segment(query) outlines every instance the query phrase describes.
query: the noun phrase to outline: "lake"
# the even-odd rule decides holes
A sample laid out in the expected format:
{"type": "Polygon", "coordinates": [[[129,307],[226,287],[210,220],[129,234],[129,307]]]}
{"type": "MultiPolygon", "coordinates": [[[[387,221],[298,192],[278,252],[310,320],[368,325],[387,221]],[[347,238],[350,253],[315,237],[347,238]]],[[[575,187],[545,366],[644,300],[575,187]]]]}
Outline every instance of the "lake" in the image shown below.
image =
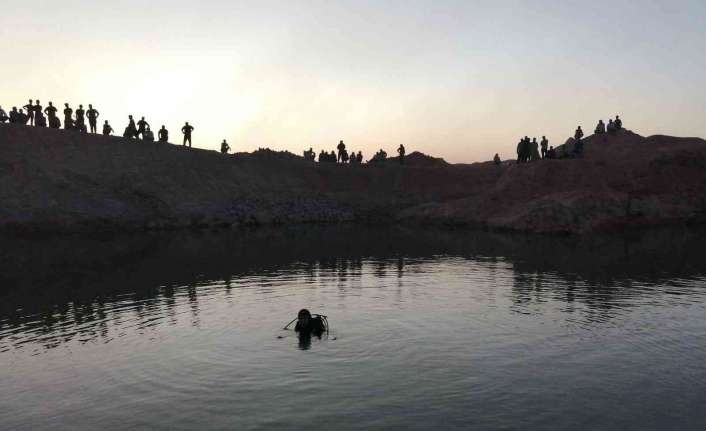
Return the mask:
{"type": "Polygon", "coordinates": [[[84,430],[141,429],[162,430],[397,429],[570,430],[580,429],[661,430],[704,430],[706,426],[706,230],[668,229],[643,233],[577,238],[473,232],[343,226],[326,228],[305,226],[275,230],[187,232],[92,237],[2,238],[0,284],[0,430],[84,430]],[[329,316],[330,334],[304,341],[283,328],[303,307],[329,316]]]}

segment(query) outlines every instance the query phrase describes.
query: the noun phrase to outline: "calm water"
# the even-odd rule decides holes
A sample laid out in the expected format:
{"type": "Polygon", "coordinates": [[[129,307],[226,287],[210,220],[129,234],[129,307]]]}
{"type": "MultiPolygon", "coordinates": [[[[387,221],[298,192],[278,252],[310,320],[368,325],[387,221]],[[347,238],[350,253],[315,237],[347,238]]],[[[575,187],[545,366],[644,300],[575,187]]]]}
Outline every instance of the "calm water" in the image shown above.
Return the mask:
{"type": "Polygon", "coordinates": [[[114,238],[3,239],[0,278],[0,430],[219,429],[434,429],[661,429],[704,430],[706,422],[706,233],[698,231],[671,230],[624,238],[564,239],[454,232],[303,228],[278,231],[171,234],[114,238]],[[329,316],[332,328],[330,336],[304,344],[291,332],[280,329],[304,306],[329,316]]]}

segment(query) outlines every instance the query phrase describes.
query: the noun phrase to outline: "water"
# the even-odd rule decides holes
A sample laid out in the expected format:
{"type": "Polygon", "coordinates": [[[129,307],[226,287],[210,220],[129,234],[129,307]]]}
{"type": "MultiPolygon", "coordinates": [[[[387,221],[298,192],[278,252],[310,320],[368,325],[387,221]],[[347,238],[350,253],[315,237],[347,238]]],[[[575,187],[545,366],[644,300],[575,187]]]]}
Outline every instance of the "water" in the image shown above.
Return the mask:
{"type": "Polygon", "coordinates": [[[99,429],[193,430],[198,429],[406,429],[660,429],[703,430],[706,426],[706,251],[704,231],[668,230],[625,238],[571,239],[477,233],[339,228],[304,228],[249,232],[182,233],[102,238],[6,239],[2,241],[0,327],[0,430],[99,429]],[[280,329],[304,306],[329,316],[333,331],[326,337],[303,344],[292,332],[280,329]]]}

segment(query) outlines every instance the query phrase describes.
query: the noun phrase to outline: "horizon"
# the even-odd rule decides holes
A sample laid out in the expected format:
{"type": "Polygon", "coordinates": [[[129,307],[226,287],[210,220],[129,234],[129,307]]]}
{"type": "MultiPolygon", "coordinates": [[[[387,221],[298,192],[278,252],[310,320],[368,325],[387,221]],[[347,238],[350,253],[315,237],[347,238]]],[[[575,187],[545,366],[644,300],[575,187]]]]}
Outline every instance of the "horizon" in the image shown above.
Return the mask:
{"type": "Polygon", "coordinates": [[[705,136],[704,114],[706,54],[702,50],[706,4],[690,0],[668,5],[645,1],[638,10],[628,2],[504,2],[501,6],[488,1],[406,2],[263,2],[259,3],[212,1],[192,10],[185,1],[156,1],[147,6],[132,0],[113,5],[107,14],[103,5],[75,0],[36,7],[11,5],[0,18],[0,36],[19,42],[5,47],[5,79],[0,85],[0,105],[7,111],[38,98],[45,107],[51,100],[56,107],[92,104],[113,127],[115,135],[122,135],[128,116],[145,117],[155,131],[163,124],[170,130],[170,142],[181,144],[181,127],[186,120],[195,127],[193,147],[216,150],[225,138],[234,153],[266,148],[300,154],[308,148],[331,151],[341,139],[350,151],[363,151],[366,161],[381,147],[391,154],[402,143],[409,153],[417,151],[455,163],[488,161],[498,152],[502,159],[513,159],[518,138],[547,136],[553,146],[562,145],[579,124],[590,135],[597,122],[620,115],[627,128],[641,135],[705,136]]]}

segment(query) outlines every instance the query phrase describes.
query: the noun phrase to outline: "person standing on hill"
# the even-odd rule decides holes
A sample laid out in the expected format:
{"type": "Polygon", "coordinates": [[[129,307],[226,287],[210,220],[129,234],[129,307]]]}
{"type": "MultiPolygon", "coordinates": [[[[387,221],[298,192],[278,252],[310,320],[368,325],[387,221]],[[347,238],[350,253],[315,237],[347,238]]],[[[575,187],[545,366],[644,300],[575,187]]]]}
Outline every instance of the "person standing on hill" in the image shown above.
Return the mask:
{"type": "Polygon", "coordinates": [[[168,141],[168,131],[165,127],[163,124],[158,132],[158,138],[159,142],[163,143],[167,143],[168,141]]]}
{"type": "Polygon", "coordinates": [[[35,104],[33,108],[32,109],[33,113],[32,113],[35,118],[35,126],[37,122],[37,118],[44,115],[43,112],[43,108],[40,102],[40,100],[35,100],[35,104]]]}
{"type": "Polygon", "coordinates": [[[89,121],[90,131],[90,133],[97,133],[97,119],[100,114],[99,113],[99,112],[92,107],[92,104],[89,104],[89,108],[86,112],[86,115],[89,121]]]}
{"type": "Polygon", "coordinates": [[[137,123],[138,128],[137,131],[136,137],[141,136],[144,141],[145,138],[145,133],[147,128],[149,128],[149,123],[146,121],[144,115],[137,123]]]}
{"type": "Polygon", "coordinates": [[[68,130],[73,128],[73,118],[72,120],[73,111],[70,107],[68,103],[65,103],[65,109],[63,110],[64,116],[64,130],[68,130]]]}
{"type": "Polygon", "coordinates": [[[498,153],[496,153],[493,159],[494,164],[497,165],[501,165],[501,160],[498,153]]]}
{"type": "Polygon", "coordinates": [[[8,121],[9,119],[8,115],[7,114],[2,108],[0,105],[0,123],[4,123],[8,121]]]}
{"type": "Polygon", "coordinates": [[[29,118],[30,125],[34,126],[34,109],[33,100],[29,98],[29,103],[26,105],[22,107],[27,110],[29,118]]]}
{"type": "Polygon", "coordinates": [[[540,158],[539,145],[536,139],[536,137],[534,137],[531,142],[530,149],[530,159],[533,161],[539,160],[540,158]]]}
{"type": "Polygon", "coordinates": [[[338,145],[337,147],[338,151],[338,156],[337,160],[338,162],[342,162],[343,160],[343,156],[346,148],[344,142],[341,140],[338,145]]]}
{"type": "Polygon", "coordinates": [[[82,132],[86,132],[85,119],[85,110],[84,110],[82,105],[79,105],[79,108],[75,111],[76,117],[76,122],[75,124],[76,128],[82,132]]]}
{"type": "Polygon", "coordinates": [[[61,123],[56,115],[58,111],[56,107],[54,107],[52,102],[50,101],[48,105],[44,110],[44,112],[48,118],[49,127],[57,129],[61,127],[61,123]]]}
{"type": "Polygon", "coordinates": [[[541,148],[541,158],[544,159],[547,157],[548,147],[548,141],[546,137],[547,136],[542,136],[542,139],[540,144],[541,148]]]}
{"type": "Polygon", "coordinates": [[[102,131],[102,134],[105,136],[110,136],[113,132],[113,130],[111,126],[109,125],[108,120],[105,120],[102,131]]]}
{"type": "Polygon", "coordinates": [[[192,133],[194,129],[193,125],[192,127],[187,121],[181,130],[184,135],[183,142],[183,146],[186,146],[187,140],[189,144],[190,149],[192,145],[192,133]]]}
{"type": "Polygon", "coordinates": [[[620,131],[622,128],[622,121],[618,115],[617,114],[614,123],[616,131],[620,131]]]}
{"type": "Polygon", "coordinates": [[[399,163],[402,164],[403,164],[406,151],[404,146],[403,145],[401,143],[397,151],[399,156],[399,163]]]}

